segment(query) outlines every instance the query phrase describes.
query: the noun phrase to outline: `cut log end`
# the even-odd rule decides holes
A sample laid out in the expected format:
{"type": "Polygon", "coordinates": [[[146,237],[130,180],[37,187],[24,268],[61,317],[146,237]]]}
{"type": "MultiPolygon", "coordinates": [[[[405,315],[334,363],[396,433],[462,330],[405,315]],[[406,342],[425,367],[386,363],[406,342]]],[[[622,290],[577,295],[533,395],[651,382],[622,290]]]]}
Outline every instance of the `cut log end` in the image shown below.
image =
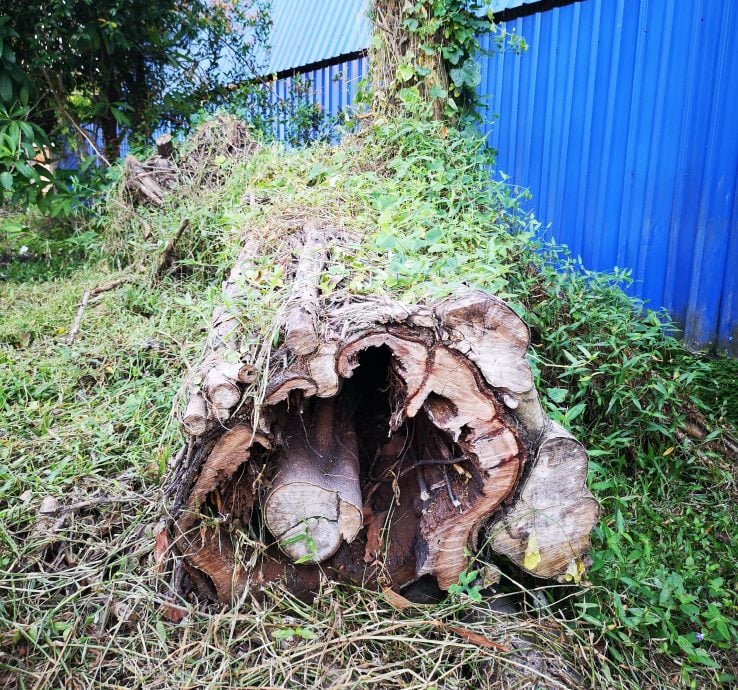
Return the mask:
{"type": "Polygon", "coordinates": [[[172,157],[174,152],[174,144],[171,134],[165,133],[160,136],[154,141],[157,149],[157,154],[164,159],[168,159],[172,157]]]}
{"type": "Polygon", "coordinates": [[[189,435],[197,437],[205,433],[207,426],[207,407],[205,399],[200,393],[196,392],[190,395],[182,420],[183,426],[185,430],[189,435]]]}
{"type": "Polygon", "coordinates": [[[277,466],[277,472],[264,505],[265,522],[284,552],[295,560],[307,559],[320,563],[334,554],[343,540],[351,542],[362,526],[362,520],[357,439],[349,412],[338,398],[315,399],[304,411],[291,414],[285,410],[280,411],[280,424],[284,435],[277,466]]]}
{"type": "MultiPolygon", "coordinates": [[[[492,549],[539,577],[565,577],[586,553],[598,506],[585,487],[587,453],[568,433],[544,417],[525,358],[529,335],[524,323],[502,302],[475,290],[431,308],[391,304],[367,324],[370,305],[359,304],[363,316],[352,321],[343,305],[339,316],[326,315],[317,345],[286,368],[271,374],[262,405],[233,412],[214,447],[210,431],[199,441],[200,477],[192,490],[189,515],[178,522],[179,532],[191,536],[199,529],[196,569],[207,574],[208,557],[219,561],[210,576],[218,598],[223,599],[222,559],[232,558],[232,587],[248,586],[236,549],[221,546],[232,538],[221,529],[219,554],[210,553],[205,522],[198,522],[197,511],[229,515],[241,529],[262,535],[265,549],[251,578],[286,577],[299,590],[315,580],[314,563],[340,579],[400,587],[428,574],[444,589],[458,581],[485,525],[492,549]],[[244,421],[255,416],[264,422],[257,436],[244,421]]],[[[234,408],[242,399],[242,384],[235,368],[211,367],[202,384],[206,398],[219,409],[234,408]]],[[[190,399],[193,415],[203,412],[197,394],[190,399]]]]}
{"type": "Polygon", "coordinates": [[[271,492],[264,506],[268,527],[277,540],[281,549],[295,562],[312,562],[319,563],[334,555],[343,541],[352,542],[362,527],[362,516],[358,507],[350,502],[342,500],[339,492],[304,482],[291,482],[271,492]]]}
{"type": "Polygon", "coordinates": [[[229,410],[237,405],[241,397],[241,391],[235,380],[231,378],[220,368],[216,367],[212,367],[207,372],[204,379],[203,386],[208,401],[216,408],[225,410],[229,410]]]}
{"type": "Polygon", "coordinates": [[[524,483],[519,499],[510,509],[496,519],[489,527],[492,547],[496,552],[506,556],[532,574],[545,578],[578,579],[582,567],[577,562],[589,550],[589,534],[599,515],[599,506],[586,487],[587,469],[587,454],[579,442],[557,424],[551,423],[539,448],[536,461],[524,483]]]}

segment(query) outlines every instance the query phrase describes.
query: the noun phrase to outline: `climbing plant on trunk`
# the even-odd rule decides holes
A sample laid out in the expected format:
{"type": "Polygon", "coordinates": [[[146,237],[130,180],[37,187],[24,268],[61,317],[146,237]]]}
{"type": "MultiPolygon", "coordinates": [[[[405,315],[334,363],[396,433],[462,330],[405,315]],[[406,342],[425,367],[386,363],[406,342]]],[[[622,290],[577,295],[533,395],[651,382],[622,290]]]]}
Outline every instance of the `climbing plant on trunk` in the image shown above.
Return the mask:
{"type": "Polygon", "coordinates": [[[416,2],[408,0],[376,0],[371,7],[373,26],[370,55],[371,86],[375,113],[396,112],[401,105],[422,102],[428,103],[435,118],[445,118],[462,125],[479,118],[482,101],[477,89],[481,82],[481,67],[479,57],[508,47],[515,51],[526,50],[525,41],[514,33],[510,34],[495,24],[490,4],[480,0],[423,0],[416,2]],[[485,34],[491,35],[492,50],[483,50],[480,38],[485,34]]]}

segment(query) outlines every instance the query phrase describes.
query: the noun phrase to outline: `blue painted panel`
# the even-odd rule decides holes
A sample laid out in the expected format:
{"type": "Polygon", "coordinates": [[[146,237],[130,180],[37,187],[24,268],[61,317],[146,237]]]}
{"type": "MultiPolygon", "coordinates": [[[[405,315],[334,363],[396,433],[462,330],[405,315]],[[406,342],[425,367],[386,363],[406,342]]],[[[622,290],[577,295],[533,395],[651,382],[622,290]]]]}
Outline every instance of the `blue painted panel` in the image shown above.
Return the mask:
{"type": "Polygon", "coordinates": [[[490,112],[500,115],[485,126],[491,145],[498,150],[498,168],[510,175],[513,183],[531,189],[533,207],[549,236],[568,245],[590,269],[630,268],[635,282],[629,291],[653,308],[666,307],[684,330],[686,343],[694,348],[712,345],[738,356],[738,41],[738,4],[730,0],[587,0],[517,19],[505,27],[524,36],[531,48],[520,57],[509,53],[484,60],[481,93],[490,95],[490,112]]]}
{"type": "MultiPolygon", "coordinates": [[[[354,59],[329,65],[322,68],[303,72],[299,76],[300,81],[308,87],[300,89],[302,95],[296,97],[293,89],[294,77],[286,77],[275,81],[272,85],[271,101],[274,105],[279,99],[294,102],[298,97],[306,102],[320,105],[325,113],[331,116],[335,116],[355,101],[360,81],[366,76],[368,68],[368,59],[364,57],[354,59]]],[[[279,124],[275,132],[278,137],[284,139],[286,135],[284,124],[279,124]]]]}

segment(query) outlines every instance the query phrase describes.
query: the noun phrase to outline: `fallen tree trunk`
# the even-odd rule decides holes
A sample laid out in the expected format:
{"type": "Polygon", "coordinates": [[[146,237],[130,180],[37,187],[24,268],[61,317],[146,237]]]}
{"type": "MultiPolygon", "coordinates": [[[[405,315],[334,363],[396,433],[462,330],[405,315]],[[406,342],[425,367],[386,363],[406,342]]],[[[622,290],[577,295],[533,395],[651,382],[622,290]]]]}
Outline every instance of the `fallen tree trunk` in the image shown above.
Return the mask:
{"type": "Polygon", "coordinates": [[[429,574],[444,589],[455,583],[484,536],[492,549],[537,576],[579,579],[599,507],[586,488],[587,460],[583,446],[543,413],[525,355],[530,341],[527,326],[501,299],[467,287],[436,303],[409,305],[385,299],[342,295],[341,299],[322,297],[319,287],[320,271],[337,239],[313,222],[307,222],[287,272],[294,278],[282,311],[275,316],[279,337],[258,351],[241,337],[250,316],[243,303],[259,254],[259,241],[249,238],[223,288],[223,307],[216,310],[201,364],[193,372],[188,385],[189,399],[183,420],[188,449],[172,469],[169,486],[174,498],[171,537],[187,575],[185,588],[212,599],[229,602],[252,586],[281,577],[298,593],[317,588],[321,570],[335,578],[368,585],[401,587],[429,574]]]}

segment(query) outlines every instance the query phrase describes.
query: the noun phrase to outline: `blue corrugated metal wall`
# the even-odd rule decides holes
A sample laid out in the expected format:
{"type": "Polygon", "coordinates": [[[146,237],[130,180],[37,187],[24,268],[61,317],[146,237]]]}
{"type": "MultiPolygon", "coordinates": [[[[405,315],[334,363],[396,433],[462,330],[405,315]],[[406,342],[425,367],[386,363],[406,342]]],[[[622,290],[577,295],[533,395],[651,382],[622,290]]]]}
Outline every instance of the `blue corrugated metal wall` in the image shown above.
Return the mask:
{"type": "Polygon", "coordinates": [[[500,117],[486,128],[491,145],[498,150],[498,167],[510,175],[513,183],[531,189],[537,218],[549,226],[548,235],[568,245],[588,269],[605,270],[618,266],[631,269],[635,283],[629,290],[653,308],[666,307],[684,330],[685,340],[692,348],[716,344],[718,350],[738,355],[738,40],[738,3],[732,0],[586,0],[508,22],[506,28],[525,36],[530,49],[520,57],[509,53],[484,60],[481,92],[492,95],[490,110],[500,117]]]}
{"type": "MultiPolygon", "coordinates": [[[[353,59],[300,73],[299,78],[303,83],[308,83],[309,87],[302,97],[306,102],[320,104],[327,115],[335,116],[347,106],[352,104],[355,100],[360,81],[366,76],[368,65],[367,57],[353,59]]],[[[275,81],[272,87],[271,99],[273,103],[278,99],[287,100],[294,99],[293,77],[286,77],[275,81]]],[[[280,138],[285,138],[285,124],[280,124],[276,133],[280,138]]]]}

